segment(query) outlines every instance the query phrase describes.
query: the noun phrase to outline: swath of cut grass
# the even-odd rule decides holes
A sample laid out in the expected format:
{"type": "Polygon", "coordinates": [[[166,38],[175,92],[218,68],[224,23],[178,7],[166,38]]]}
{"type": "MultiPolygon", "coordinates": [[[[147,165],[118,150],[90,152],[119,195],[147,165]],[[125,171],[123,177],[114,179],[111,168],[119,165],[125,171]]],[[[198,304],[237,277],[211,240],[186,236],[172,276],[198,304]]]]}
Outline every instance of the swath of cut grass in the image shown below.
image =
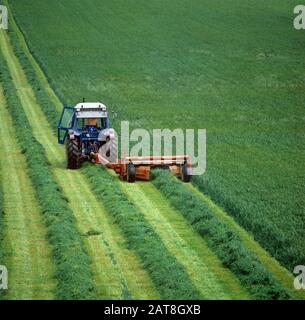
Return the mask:
{"type": "Polygon", "coordinates": [[[184,268],[177,262],[176,258],[169,253],[159,236],[158,236],[139,210],[133,205],[126,195],[120,189],[118,185],[117,178],[110,175],[104,167],[94,167],[89,164],[85,164],[81,170],[87,175],[92,186],[92,190],[108,210],[109,213],[113,215],[114,219],[126,237],[128,244],[139,256],[144,266],[148,271],[162,299],[199,299],[199,294],[191,282],[184,268]]]}
{"type": "Polygon", "coordinates": [[[286,299],[291,298],[290,293],[279,284],[252,253],[244,246],[239,236],[229,227],[215,216],[208,206],[204,203],[190,190],[185,188],[180,181],[179,181],[168,172],[163,170],[155,170],[153,183],[161,192],[167,196],[171,203],[176,209],[180,210],[184,217],[189,220],[194,229],[203,237],[218,256],[225,266],[229,268],[239,279],[244,286],[258,299],[286,299]]]}
{"type": "Polygon", "coordinates": [[[95,290],[90,266],[91,262],[89,257],[86,251],[80,234],[76,227],[75,221],[73,215],[68,206],[67,200],[62,196],[62,192],[59,186],[56,182],[50,170],[48,162],[43,148],[33,136],[28,122],[23,109],[18,106],[21,104],[17,97],[16,90],[12,82],[6,62],[0,51],[0,78],[4,88],[4,93],[7,100],[15,127],[19,129],[16,132],[17,138],[27,160],[28,170],[34,187],[36,191],[38,200],[41,206],[45,224],[48,232],[49,240],[53,248],[53,255],[55,260],[56,270],[55,276],[58,283],[56,290],[57,298],[62,299],[89,299],[95,297],[95,290]]]}

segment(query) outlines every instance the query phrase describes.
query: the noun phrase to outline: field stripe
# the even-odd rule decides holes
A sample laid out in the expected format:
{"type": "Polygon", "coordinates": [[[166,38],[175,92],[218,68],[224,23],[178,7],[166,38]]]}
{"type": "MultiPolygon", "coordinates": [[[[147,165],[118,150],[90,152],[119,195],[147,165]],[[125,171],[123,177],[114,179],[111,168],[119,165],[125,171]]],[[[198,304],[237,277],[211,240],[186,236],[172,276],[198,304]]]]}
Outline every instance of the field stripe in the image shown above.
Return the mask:
{"type": "Polygon", "coordinates": [[[2,174],[2,185],[4,200],[4,222],[6,226],[4,245],[7,252],[5,256],[9,275],[9,287],[6,298],[11,299],[50,299],[54,298],[55,279],[53,279],[54,271],[54,266],[52,261],[51,248],[47,240],[47,234],[40,215],[40,208],[35,196],[35,191],[27,175],[26,161],[19,148],[14,134],[14,130],[12,122],[8,112],[5,108],[5,102],[2,89],[0,86],[0,116],[2,123],[0,127],[0,142],[1,146],[0,163],[2,174]]]}
{"type": "Polygon", "coordinates": [[[241,286],[239,282],[233,274],[227,269],[222,266],[219,260],[203,241],[199,235],[194,232],[188,222],[184,219],[180,213],[175,210],[169,205],[167,200],[151,183],[138,181],[134,184],[128,184],[125,182],[120,182],[120,187],[143,214],[159,235],[168,249],[186,269],[191,280],[192,280],[198,291],[202,294],[202,298],[209,299],[245,299],[249,298],[249,294],[241,286]]]}
{"type": "Polygon", "coordinates": [[[84,228],[82,223],[84,215],[82,208],[83,204],[87,204],[87,223],[90,223],[90,229],[95,229],[97,221],[104,233],[105,238],[99,241],[100,250],[96,251],[96,237],[86,237],[86,242],[93,260],[93,270],[96,276],[99,281],[101,298],[123,298],[126,291],[125,283],[127,284],[132,297],[144,299],[153,298],[159,298],[149,277],[142,267],[137,257],[131,252],[125,248],[123,238],[119,234],[114,225],[107,224],[106,213],[101,204],[96,200],[87,184],[85,177],[79,172],[65,170],[65,159],[63,147],[59,146],[45,117],[38,105],[33,92],[27,81],[26,77],[18,60],[11,49],[7,36],[0,32],[3,45],[2,49],[9,66],[19,96],[35,137],[44,147],[49,161],[53,167],[54,174],[62,187],[77,220],[77,224],[80,231],[85,234],[89,230],[84,228]],[[114,281],[121,280],[120,283],[117,282],[114,288],[109,288],[108,281],[108,277],[114,281]],[[119,240],[122,247],[115,245],[114,239],[119,240]],[[101,269],[106,258],[108,267],[101,269]],[[105,243],[111,243],[111,253],[109,247],[105,247],[105,243]],[[101,254],[102,247],[108,249],[101,254]],[[70,190],[75,186],[74,193],[70,190]],[[124,280],[122,273],[124,270],[124,280]],[[116,258],[115,262],[112,257],[116,258]],[[117,272],[113,275],[114,270],[117,272]]]}
{"type": "Polygon", "coordinates": [[[210,208],[217,217],[223,221],[235,231],[239,235],[243,242],[250,250],[256,254],[259,259],[264,265],[269,272],[284,286],[289,290],[291,290],[293,295],[298,299],[305,299],[305,292],[299,291],[294,290],[293,283],[294,278],[290,272],[284,267],[254,240],[254,238],[246,231],[230,216],[220,207],[215,204],[211,199],[200,191],[192,184],[187,184],[187,187],[191,189],[194,194],[198,195],[203,202],[210,208]]]}

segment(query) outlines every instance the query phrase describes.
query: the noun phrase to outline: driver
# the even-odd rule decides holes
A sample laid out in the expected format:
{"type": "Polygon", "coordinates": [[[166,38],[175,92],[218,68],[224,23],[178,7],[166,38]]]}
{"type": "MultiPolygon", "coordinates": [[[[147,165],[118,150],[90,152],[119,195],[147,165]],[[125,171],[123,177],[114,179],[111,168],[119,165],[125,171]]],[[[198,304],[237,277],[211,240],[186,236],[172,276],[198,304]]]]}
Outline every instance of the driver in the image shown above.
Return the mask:
{"type": "Polygon", "coordinates": [[[85,119],[85,125],[88,126],[96,126],[97,128],[97,119],[95,118],[89,118],[85,119]]]}

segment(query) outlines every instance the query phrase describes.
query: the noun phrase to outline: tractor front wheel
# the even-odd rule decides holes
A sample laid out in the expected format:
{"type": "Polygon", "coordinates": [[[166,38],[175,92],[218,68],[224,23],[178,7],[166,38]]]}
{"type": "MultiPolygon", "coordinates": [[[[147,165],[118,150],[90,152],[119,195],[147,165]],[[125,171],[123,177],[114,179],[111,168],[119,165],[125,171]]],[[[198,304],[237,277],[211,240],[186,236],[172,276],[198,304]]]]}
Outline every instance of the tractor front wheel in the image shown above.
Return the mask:
{"type": "Polygon", "coordinates": [[[78,169],[80,165],[80,157],[79,144],[77,139],[73,140],[68,140],[67,145],[67,168],[70,169],[78,169]]]}

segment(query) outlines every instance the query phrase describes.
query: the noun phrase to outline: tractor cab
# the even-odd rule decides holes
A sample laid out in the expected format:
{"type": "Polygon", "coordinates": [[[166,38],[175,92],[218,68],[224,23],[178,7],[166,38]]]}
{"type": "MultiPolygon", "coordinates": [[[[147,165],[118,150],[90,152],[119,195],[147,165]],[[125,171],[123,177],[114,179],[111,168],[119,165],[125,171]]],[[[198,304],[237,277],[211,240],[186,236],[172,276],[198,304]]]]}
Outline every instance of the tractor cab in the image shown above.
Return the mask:
{"type": "Polygon", "coordinates": [[[58,127],[58,144],[64,144],[67,137],[74,139],[76,135],[83,140],[93,140],[98,139],[99,133],[103,130],[109,128],[109,120],[106,106],[103,104],[98,102],[96,103],[87,103],[83,102],[85,103],[80,103],[73,107],[64,106],[58,127]]]}

